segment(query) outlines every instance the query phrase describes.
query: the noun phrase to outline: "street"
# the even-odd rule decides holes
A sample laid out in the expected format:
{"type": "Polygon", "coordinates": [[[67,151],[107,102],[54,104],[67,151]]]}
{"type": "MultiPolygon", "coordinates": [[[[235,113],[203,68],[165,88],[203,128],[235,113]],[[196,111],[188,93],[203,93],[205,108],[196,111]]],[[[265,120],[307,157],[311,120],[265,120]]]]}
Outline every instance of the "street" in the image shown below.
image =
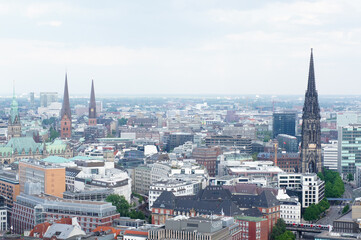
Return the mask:
{"type": "MultiPolygon", "coordinates": [[[[341,214],[342,210],[346,203],[342,202],[342,205],[331,205],[329,210],[328,211],[327,215],[323,218],[319,219],[317,222],[317,224],[328,225],[333,225],[333,221],[338,218],[341,214]],[[339,213],[340,211],[340,215],[339,213]]],[[[345,191],[342,197],[345,198],[352,198],[352,193],[353,189],[349,184],[345,184],[345,191]]]]}

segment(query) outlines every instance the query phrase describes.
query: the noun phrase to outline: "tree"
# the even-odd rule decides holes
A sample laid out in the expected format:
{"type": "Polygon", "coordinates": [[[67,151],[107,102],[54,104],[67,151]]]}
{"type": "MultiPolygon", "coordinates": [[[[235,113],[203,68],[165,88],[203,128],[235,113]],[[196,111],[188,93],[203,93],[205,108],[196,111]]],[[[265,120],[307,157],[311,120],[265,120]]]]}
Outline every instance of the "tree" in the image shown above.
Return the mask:
{"type": "Polygon", "coordinates": [[[57,132],[52,126],[49,131],[50,131],[50,141],[52,141],[60,136],[59,132],[57,132]]]}
{"type": "Polygon", "coordinates": [[[295,240],[295,236],[292,232],[287,230],[288,231],[286,231],[282,234],[276,237],[275,240],[295,240]]]}
{"type": "Polygon", "coordinates": [[[128,120],[129,119],[123,118],[119,119],[118,120],[118,125],[126,125],[128,120]]]}
{"type": "Polygon", "coordinates": [[[314,221],[318,219],[321,212],[320,211],[319,207],[314,204],[311,204],[307,209],[306,207],[303,217],[306,221],[314,221]]]}
{"type": "Polygon", "coordinates": [[[258,153],[256,152],[252,154],[252,157],[253,161],[256,161],[258,158],[257,159],[258,153]]]}
{"type": "Polygon", "coordinates": [[[279,219],[278,219],[272,230],[271,234],[271,238],[272,240],[276,240],[279,236],[286,232],[286,225],[283,219],[281,218],[279,219]]]}
{"type": "Polygon", "coordinates": [[[338,198],[342,196],[345,190],[344,188],[344,184],[339,173],[331,170],[324,169],[324,172],[321,176],[321,174],[318,174],[318,175],[322,180],[322,175],[325,177],[323,179],[325,182],[325,196],[328,198],[338,198]]]}
{"type": "Polygon", "coordinates": [[[347,176],[347,181],[349,182],[354,180],[354,177],[352,173],[349,173],[347,176]]]}
{"type": "Polygon", "coordinates": [[[349,207],[348,203],[347,206],[346,204],[342,211],[342,214],[344,214],[348,212],[350,207],[349,207]]]}
{"type": "Polygon", "coordinates": [[[127,201],[124,196],[122,196],[115,194],[110,194],[106,199],[107,202],[111,202],[113,206],[115,206],[118,213],[120,213],[120,216],[129,216],[129,211],[130,205],[127,201]]]}

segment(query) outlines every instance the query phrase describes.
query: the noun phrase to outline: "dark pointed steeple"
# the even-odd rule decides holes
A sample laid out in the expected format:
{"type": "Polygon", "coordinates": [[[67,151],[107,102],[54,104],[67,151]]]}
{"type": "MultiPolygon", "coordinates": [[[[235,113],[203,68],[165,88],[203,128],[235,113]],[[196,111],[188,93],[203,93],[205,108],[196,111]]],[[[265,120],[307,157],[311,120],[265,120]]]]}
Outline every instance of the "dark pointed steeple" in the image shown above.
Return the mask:
{"type": "Polygon", "coordinates": [[[90,98],[89,111],[89,118],[96,118],[96,104],[95,97],[94,86],[94,82],[92,79],[91,92],[90,98]]]}
{"type": "Polygon", "coordinates": [[[90,97],[89,110],[89,125],[93,126],[97,124],[96,117],[96,104],[95,95],[94,86],[94,82],[92,79],[91,93],[90,97]]]}
{"type": "Polygon", "coordinates": [[[63,116],[66,115],[70,120],[71,118],[71,111],[69,98],[68,85],[67,78],[67,74],[66,72],[65,79],[65,84],[64,91],[63,102],[61,112],[61,118],[65,117],[63,116]]]}
{"type": "Polygon", "coordinates": [[[318,94],[316,89],[314,67],[313,52],[311,48],[311,53],[309,70],[308,83],[303,110],[302,121],[301,146],[301,173],[316,173],[322,171],[322,163],[321,140],[320,111],[318,100],[318,94]]]}
{"type": "Polygon", "coordinates": [[[315,93],[316,91],[315,81],[314,68],[313,54],[313,50],[311,47],[311,51],[310,62],[309,68],[308,85],[307,92],[310,93],[315,93]]]}
{"type": "Polygon", "coordinates": [[[308,82],[307,90],[305,95],[305,99],[303,111],[303,117],[307,117],[312,116],[316,118],[320,118],[320,112],[318,100],[318,94],[316,89],[315,78],[314,68],[313,51],[311,47],[311,52],[309,69],[308,82]]]}
{"type": "Polygon", "coordinates": [[[61,119],[60,123],[61,137],[63,139],[67,139],[71,138],[72,125],[71,122],[71,111],[69,97],[68,86],[67,77],[67,73],[65,76],[65,83],[64,92],[63,103],[61,111],[61,119]]]}

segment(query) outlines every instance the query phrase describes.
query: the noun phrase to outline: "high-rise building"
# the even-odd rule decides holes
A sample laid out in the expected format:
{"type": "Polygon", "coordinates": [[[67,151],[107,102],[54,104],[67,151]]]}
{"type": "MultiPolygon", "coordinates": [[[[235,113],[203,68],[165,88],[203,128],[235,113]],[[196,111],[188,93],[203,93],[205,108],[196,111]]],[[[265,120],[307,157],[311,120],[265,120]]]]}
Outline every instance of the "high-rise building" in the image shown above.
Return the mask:
{"type": "Polygon", "coordinates": [[[338,169],[338,145],[337,141],[333,140],[335,141],[331,141],[331,143],[327,144],[322,144],[323,162],[323,167],[330,170],[334,170],[337,171],[338,169]]]}
{"type": "Polygon", "coordinates": [[[35,93],[34,92],[30,92],[29,95],[30,106],[32,109],[35,105],[35,93]]]}
{"type": "Polygon", "coordinates": [[[20,117],[18,109],[18,103],[16,99],[15,92],[15,88],[14,86],[13,93],[13,99],[11,105],[10,114],[8,124],[8,131],[7,135],[8,139],[9,140],[14,137],[20,137],[21,135],[21,126],[20,117]]]}
{"type": "Polygon", "coordinates": [[[352,124],[347,126],[341,127],[339,128],[338,153],[338,169],[340,173],[349,174],[347,173],[355,174],[356,170],[356,167],[361,166],[361,124],[352,124]]]}
{"type": "Polygon", "coordinates": [[[60,130],[62,139],[71,138],[72,125],[71,124],[71,113],[69,97],[68,89],[67,74],[65,76],[65,83],[64,92],[63,103],[61,111],[61,122],[60,126],[61,128],[60,130]]]}
{"type": "Polygon", "coordinates": [[[56,92],[40,92],[40,106],[43,107],[49,107],[51,103],[59,101],[58,100],[58,93],[56,92]]]}
{"type": "Polygon", "coordinates": [[[322,171],[322,161],[321,142],[320,111],[318,100],[318,94],[316,90],[314,68],[313,53],[311,48],[311,53],[309,70],[308,83],[303,110],[302,121],[301,150],[301,173],[316,173],[322,171]]]}
{"type": "Polygon", "coordinates": [[[284,112],[282,113],[273,113],[273,138],[275,138],[280,134],[285,134],[293,136],[295,136],[296,122],[296,113],[292,112],[284,112]]]}
{"type": "Polygon", "coordinates": [[[298,152],[298,141],[296,137],[294,136],[283,134],[279,134],[277,137],[278,144],[279,148],[280,148],[284,151],[289,152],[298,152]]]}
{"type": "Polygon", "coordinates": [[[91,93],[90,97],[89,110],[89,120],[88,125],[91,126],[95,126],[97,123],[96,116],[96,104],[95,97],[94,86],[94,82],[92,79],[91,93]]]}

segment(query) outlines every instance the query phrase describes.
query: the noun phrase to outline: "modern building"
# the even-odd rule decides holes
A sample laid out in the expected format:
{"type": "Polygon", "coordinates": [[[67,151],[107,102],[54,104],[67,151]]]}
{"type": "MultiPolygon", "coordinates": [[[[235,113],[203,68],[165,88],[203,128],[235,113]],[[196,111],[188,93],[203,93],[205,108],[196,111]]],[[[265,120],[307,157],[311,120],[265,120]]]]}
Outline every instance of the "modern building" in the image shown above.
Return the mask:
{"type": "Polygon", "coordinates": [[[65,83],[64,92],[63,103],[60,116],[61,117],[60,124],[60,134],[62,139],[69,139],[71,138],[72,128],[72,123],[71,112],[69,96],[68,88],[67,73],[65,76],[65,83]]]}
{"type": "Polygon", "coordinates": [[[301,147],[301,173],[316,173],[322,171],[322,161],[321,140],[320,109],[318,101],[318,94],[316,89],[314,69],[313,53],[311,48],[311,53],[309,70],[308,83],[303,110],[302,120],[301,147]]]}
{"type": "Polygon", "coordinates": [[[190,217],[180,216],[170,219],[165,222],[165,237],[161,239],[168,239],[191,240],[200,240],[204,239],[215,240],[231,240],[231,234],[230,236],[229,226],[233,224],[233,217],[231,222],[224,221],[219,217],[215,217],[211,216],[207,218],[208,217],[190,217]]]}
{"type": "Polygon", "coordinates": [[[15,172],[2,170],[1,172],[0,170],[0,196],[4,198],[4,202],[6,206],[8,211],[10,212],[13,205],[13,203],[16,199],[16,198],[20,193],[20,188],[19,183],[18,176],[15,172]]]}
{"type": "Polygon", "coordinates": [[[20,193],[25,191],[26,184],[36,183],[40,184],[40,193],[52,195],[58,197],[62,197],[65,190],[65,167],[57,166],[49,164],[48,163],[35,160],[29,160],[31,159],[25,160],[26,159],[19,161],[19,179],[20,193]]]}
{"type": "Polygon", "coordinates": [[[355,174],[356,172],[356,167],[361,166],[361,124],[351,124],[353,125],[344,126],[339,128],[338,154],[338,171],[342,174],[348,175],[348,173],[355,174]]]}
{"type": "Polygon", "coordinates": [[[300,191],[300,199],[299,199],[302,203],[302,208],[306,208],[312,204],[316,204],[320,202],[324,198],[325,192],[325,185],[324,181],[320,180],[315,172],[311,174],[291,173],[282,173],[278,175],[278,187],[283,189],[300,191]]]}
{"type": "Polygon", "coordinates": [[[56,92],[40,92],[40,107],[48,107],[53,103],[58,101],[58,93],[56,92]]]}
{"type": "Polygon", "coordinates": [[[116,207],[110,203],[106,202],[84,201],[68,200],[48,195],[29,195],[22,192],[17,198],[12,211],[11,225],[13,226],[13,233],[24,233],[24,231],[33,229],[37,224],[61,219],[64,218],[76,218],[82,228],[87,234],[99,226],[112,226],[113,220],[119,218],[119,213],[116,212],[116,207]]]}
{"type": "Polygon", "coordinates": [[[279,134],[278,136],[277,134],[278,147],[283,151],[285,151],[289,153],[297,153],[299,150],[298,145],[298,141],[296,137],[294,136],[289,135],[285,134],[279,134]]]}
{"type": "Polygon", "coordinates": [[[275,138],[280,134],[284,134],[292,136],[295,136],[296,124],[296,113],[294,112],[283,112],[281,113],[273,113],[273,138],[275,138]]]}
{"type": "Polygon", "coordinates": [[[338,142],[335,140],[334,140],[330,142],[332,143],[326,144],[322,144],[323,163],[323,167],[330,170],[338,171],[338,142]]]}
{"type": "Polygon", "coordinates": [[[194,135],[190,133],[185,133],[177,132],[169,135],[169,137],[167,141],[167,152],[169,152],[174,149],[174,148],[184,144],[185,143],[189,141],[193,142],[194,138],[194,135]]]}
{"type": "Polygon", "coordinates": [[[222,153],[220,147],[209,147],[207,148],[195,148],[192,153],[192,157],[196,160],[198,164],[202,165],[207,169],[209,176],[214,177],[216,174],[216,169],[217,157],[222,153]]]}
{"type": "Polygon", "coordinates": [[[251,154],[252,152],[252,140],[248,138],[245,138],[241,136],[235,136],[217,135],[213,135],[215,136],[210,136],[205,138],[205,142],[207,147],[214,146],[228,146],[233,147],[242,152],[242,153],[246,153],[251,154]]]}
{"type": "Polygon", "coordinates": [[[7,227],[8,220],[7,215],[7,206],[5,202],[5,198],[2,196],[0,196],[0,233],[8,230],[8,225],[7,227]]]}

